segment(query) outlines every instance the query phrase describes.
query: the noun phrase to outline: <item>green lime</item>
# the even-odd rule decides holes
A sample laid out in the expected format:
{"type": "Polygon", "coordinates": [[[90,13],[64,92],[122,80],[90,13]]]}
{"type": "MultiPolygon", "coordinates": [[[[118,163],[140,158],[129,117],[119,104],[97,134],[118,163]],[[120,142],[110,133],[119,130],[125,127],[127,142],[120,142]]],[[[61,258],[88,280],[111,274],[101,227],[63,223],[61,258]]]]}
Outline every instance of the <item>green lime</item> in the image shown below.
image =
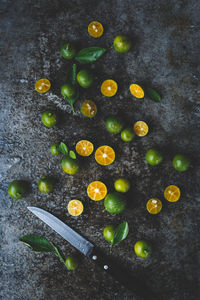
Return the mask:
{"type": "Polygon", "coordinates": [[[178,171],[183,172],[187,170],[191,167],[191,163],[190,159],[186,156],[182,154],[177,154],[173,159],[173,163],[172,161],[174,168],[178,171]]]}
{"type": "Polygon", "coordinates": [[[161,163],[163,159],[163,156],[161,152],[155,149],[149,149],[146,153],[145,157],[147,162],[151,165],[155,166],[161,163]]]}
{"type": "Polygon", "coordinates": [[[54,145],[53,143],[50,149],[50,150],[53,156],[54,155],[56,156],[60,154],[59,145],[60,144],[56,143],[54,145]]]}
{"type": "Polygon", "coordinates": [[[115,229],[113,225],[109,225],[105,227],[103,233],[104,237],[108,242],[112,242],[114,235],[114,233],[115,229]]]}
{"type": "Polygon", "coordinates": [[[135,134],[131,128],[128,128],[124,129],[121,133],[121,139],[126,142],[128,142],[132,141],[135,135],[135,134]]]}
{"type": "Polygon", "coordinates": [[[87,70],[80,70],[77,75],[77,80],[80,86],[84,88],[88,88],[92,85],[93,81],[93,76],[91,72],[87,70]]]}
{"type": "Polygon", "coordinates": [[[52,192],[53,190],[53,180],[51,178],[43,176],[43,177],[40,178],[37,185],[38,185],[38,189],[43,193],[46,193],[47,194],[52,192]]]}
{"type": "Polygon", "coordinates": [[[27,192],[27,188],[24,181],[20,180],[16,180],[12,181],[9,185],[8,190],[8,194],[14,199],[20,199],[24,197],[27,192]]]}
{"type": "Polygon", "coordinates": [[[71,255],[67,257],[65,263],[66,266],[68,270],[75,270],[78,266],[79,262],[76,256],[71,255]]]}
{"type": "Polygon", "coordinates": [[[126,206],[126,198],[124,196],[117,192],[113,192],[113,193],[108,194],[105,199],[104,202],[105,209],[110,213],[113,214],[117,214],[123,212],[126,206]]]}
{"type": "Polygon", "coordinates": [[[76,50],[74,46],[74,45],[71,44],[71,43],[68,43],[64,44],[61,48],[61,52],[62,56],[66,59],[70,59],[74,58],[75,54],[76,54],[76,50]]]}
{"type": "Polygon", "coordinates": [[[55,112],[50,111],[46,111],[42,114],[41,119],[42,121],[45,126],[50,128],[56,125],[57,121],[57,116],[55,112]]]}
{"type": "Polygon", "coordinates": [[[131,42],[129,38],[125,36],[121,35],[117,36],[116,36],[113,43],[114,48],[117,52],[124,53],[130,50],[131,46],[131,42]]]}
{"type": "Polygon", "coordinates": [[[106,127],[107,131],[111,133],[116,134],[120,133],[122,130],[124,125],[122,120],[117,116],[111,116],[107,118],[106,123],[106,127]]]}
{"type": "Polygon", "coordinates": [[[128,180],[124,178],[120,178],[116,180],[114,184],[115,190],[118,192],[127,193],[130,188],[130,184],[129,180],[128,180]]]}
{"type": "Polygon", "coordinates": [[[75,96],[76,92],[76,91],[75,87],[71,84],[64,84],[61,88],[61,93],[64,98],[70,98],[75,96]]]}
{"type": "Polygon", "coordinates": [[[135,243],[134,248],[136,255],[142,258],[146,258],[151,254],[152,250],[151,246],[145,241],[144,240],[140,240],[135,243]]]}
{"type": "Polygon", "coordinates": [[[71,175],[75,175],[79,170],[79,162],[78,164],[77,160],[73,159],[68,156],[64,158],[63,158],[61,162],[61,165],[64,172],[71,175]]]}

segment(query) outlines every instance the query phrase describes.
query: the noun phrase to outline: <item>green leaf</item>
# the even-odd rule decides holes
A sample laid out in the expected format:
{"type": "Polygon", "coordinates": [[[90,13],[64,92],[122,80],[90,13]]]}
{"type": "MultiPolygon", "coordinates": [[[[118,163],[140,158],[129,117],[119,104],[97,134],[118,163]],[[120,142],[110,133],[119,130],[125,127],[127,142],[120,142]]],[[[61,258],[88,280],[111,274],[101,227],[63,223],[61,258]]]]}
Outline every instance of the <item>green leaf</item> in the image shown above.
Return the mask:
{"type": "Polygon", "coordinates": [[[159,101],[160,103],[162,99],[161,97],[158,93],[158,92],[151,88],[147,88],[146,91],[147,96],[152,100],[155,102],[159,103],[159,101]]]}
{"type": "Polygon", "coordinates": [[[76,155],[74,151],[70,151],[69,154],[69,155],[72,159],[76,159],[76,155]]]}
{"type": "Polygon", "coordinates": [[[74,111],[74,104],[78,98],[79,96],[79,92],[78,89],[74,97],[68,98],[67,97],[65,98],[70,105],[72,109],[73,113],[74,111]]]}
{"type": "Polygon", "coordinates": [[[53,244],[49,242],[46,238],[40,236],[34,235],[26,235],[24,236],[19,238],[19,240],[28,246],[34,251],[39,252],[55,252],[53,244]]]}
{"type": "Polygon", "coordinates": [[[77,65],[75,64],[73,64],[70,69],[67,77],[67,81],[73,85],[76,85],[77,81],[76,79],[77,75],[77,65]]]}
{"type": "Polygon", "coordinates": [[[102,56],[106,51],[106,49],[105,48],[97,47],[88,47],[90,48],[85,48],[80,51],[75,58],[78,61],[82,63],[87,63],[94,62],[102,56]]]}
{"type": "Polygon", "coordinates": [[[64,154],[64,155],[68,155],[68,149],[65,143],[61,142],[59,145],[59,148],[60,152],[64,154]]]}
{"type": "Polygon", "coordinates": [[[111,246],[113,247],[115,245],[119,243],[127,237],[129,231],[129,227],[127,222],[124,222],[117,226],[117,228],[115,230],[113,239],[112,244],[111,246]]]}

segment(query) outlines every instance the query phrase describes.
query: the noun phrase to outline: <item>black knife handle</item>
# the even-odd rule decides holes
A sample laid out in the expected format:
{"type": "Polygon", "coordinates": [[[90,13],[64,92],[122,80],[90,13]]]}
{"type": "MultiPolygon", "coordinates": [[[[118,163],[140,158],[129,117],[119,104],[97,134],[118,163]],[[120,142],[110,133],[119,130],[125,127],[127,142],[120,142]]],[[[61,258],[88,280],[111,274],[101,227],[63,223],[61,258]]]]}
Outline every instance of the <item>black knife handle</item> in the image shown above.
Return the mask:
{"type": "Polygon", "coordinates": [[[95,263],[100,266],[100,268],[113,277],[120,283],[124,285],[127,288],[135,293],[135,294],[143,299],[154,300],[158,299],[156,295],[148,288],[146,286],[143,282],[132,276],[132,274],[126,269],[125,269],[110,258],[103,254],[99,249],[95,248],[94,248],[90,256],[95,263]]]}

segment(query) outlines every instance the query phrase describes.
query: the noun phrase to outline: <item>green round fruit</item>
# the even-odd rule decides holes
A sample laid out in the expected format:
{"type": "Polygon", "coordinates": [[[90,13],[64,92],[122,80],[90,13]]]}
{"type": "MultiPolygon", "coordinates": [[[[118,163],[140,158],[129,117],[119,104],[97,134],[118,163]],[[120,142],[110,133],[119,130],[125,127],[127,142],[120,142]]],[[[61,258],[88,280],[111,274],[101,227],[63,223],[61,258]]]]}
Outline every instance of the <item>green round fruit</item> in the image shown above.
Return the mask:
{"type": "Polygon", "coordinates": [[[24,197],[27,192],[27,188],[24,182],[25,181],[19,180],[16,180],[12,181],[9,185],[8,190],[8,194],[14,199],[20,199],[24,197]]]}
{"type": "Polygon", "coordinates": [[[121,133],[121,139],[126,142],[131,142],[133,139],[135,135],[135,134],[131,128],[128,128],[124,129],[121,133]]]}
{"type": "Polygon", "coordinates": [[[56,156],[60,154],[59,145],[60,144],[56,143],[54,145],[53,143],[50,149],[50,150],[53,156],[54,155],[56,156]]]}
{"type": "Polygon", "coordinates": [[[130,188],[130,184],[129,180],[128,180],[124,178],[120,178],[116,180],[114,184],[115,189],[117,192],[121,192],[124,193],[128,192],[130,188]]]}
{"type": "Polygon", "coordinates": [[[91,72],[87,70],[80,70],[77,75],[77,80],[80,86],[84,88],[89,88],[93,83],[93,76],[91,72]]]}
{"type": "Polygon", "coordinates": [[[79,170],[79,165],[78,161],[67,156],[68,157],[63,158],[61,162],[61,165],[64,172],[71,175],[75,175],[79,170]]]}
{"type": "Polygon", "coordinates": [[[67,257],[65,263],[66,266],[68,270],[75,270],[78,266],[79,262],[76,256],[71,255],[67,257]]]}
{"type": "Polygon", "coordinates": [[[105,227],[103,233],[104,237],[108,242],[112,242],[114,235],[114,233],[115,229],[113,225],[109,225],[105,227]]]}
{"type": "Polygon", "coordinates": [[[120,53],[124,53],[129,51],[131,47],[131,42],[129,38],[125,36],[121,35],[117,36],[116,36],[114,40],[113,45],[115,50],[120,53]]]}
{"type": "Polygon", "coordinates": [[[108,194],[105,199],[104,202],[105,209],[110,213],[113,214],[118,214],[124,211],[124,210],[126,206],[126,198],[124,196],[117,192],[113,192],[113,193],[108,194]]]}
{"type": "Polygon", "coordinates": [[[186,171],[187,170],[191,167],[191,163],[190,159],[186,156],[182,154],[177,154],[173,159],[173,166],[177,171],[182,172],[186,171]]]}
{"type": "Polygon", "coordinates": [[[68,43],[64,44],[61,48],[61,52],[62,56],[66,59],[71,59],[75,57],[76,51],[75,47],[70,43],[68,43]]]}
{"type": "Polygon", "coordinates": [[[143,240],[139,240],[141,241],[137,241],[134,246],[134,250],[137,256],[138,256],[142,258],[146,258],[151,254],[152,250],[151,246],[145,241],[143,240]]]}
{"type": "Polygon", "coordinates": [[[121,132],[123,128],[124,125],[122,120],[117,116],[111,116],[107,118],[106,123],[106,127],[107,131],[113,134],[117,134],[121,132]]]}
{"type": "Polygon", "coordinates": [[[163,156],[161,152],[155,149],[149,149],[146,153],[145,157],[147,162],[151,165],[155,166],[161,163],[163,159],[163,156]]]}
{"type": "Polygon", "coordinates": [[[45,126],[50,128],[56,125],[57,121],[57,116],[55,112],[51,111],[45,111],[42,115],[41,119],[43,123],[45,126]]]}
{"type": "Polygon", "coordinates": [[[53,180],[51,178],[45,176],[41,177],[38,181],[38,188],[42,193],[46,193],[47,194],[52,192],[53,190],[53,180]]]}
{"type": "Polygon", "coordinates": [[[71,84],[64,84],[61,88],[61,93],[64,98],[71,98],[75,96],[76,92],[76,91],[75,87],[71,84]]]}

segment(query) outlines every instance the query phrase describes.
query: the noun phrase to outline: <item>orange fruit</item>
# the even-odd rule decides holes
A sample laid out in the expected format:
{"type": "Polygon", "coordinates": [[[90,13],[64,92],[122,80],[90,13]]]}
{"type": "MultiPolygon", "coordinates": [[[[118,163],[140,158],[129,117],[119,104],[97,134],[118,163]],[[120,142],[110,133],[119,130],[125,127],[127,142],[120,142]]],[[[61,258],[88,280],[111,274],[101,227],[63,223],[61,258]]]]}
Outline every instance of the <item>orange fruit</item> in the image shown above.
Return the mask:
{"type": "Polygon", "coordinates": [[[88,32],[91,37],[98,38],[101,36],[102,36],[104,29],[101,23],[97,21],[95,21],[91,22],[88,26],[88,32]]]}
{"type": "Polygon", "coordinates": [[[149,200],[148,201],[146,205],[146,207],[149,213],[152,214],[157,214],[161,211],[162,207],[162,203],[161,200],[160,200],[157,198],[153,198],[149,200]]]}
{"type": "Polygon", "coordinates": [[[143,98],[144,96],[144,91],[141,86],[140,86],[137,84],[131,84],[130,86],[130,90],[131,94],[137,98],[143,98]]]}
{"type": "Polygon", "coordinates": [[[94,181],[89,184],[87,189],[87,193],[90,199],[97,201],[104,199],[107,194],[107,189],[106,185],[102,182],[100,181],[94,181]]]}
{"type": "Polygon", "coordinates": [[[81,105],[81,113],[85,116],[91,118],[95,116],[97,112],[97,107],[95,103],[91,100],[85,100],[81,105]]]}
{"type": "Polygon", "coordinates": [[[175,186],[176,185],[171,185],[169,186],[165,189],[164,194],[165,199],[169,201],[170,202],[175,202],[179,200],[181,192],[180,191],[179,187],[175,186]]]}
{"type": "Polygon", "coordinates": [[[148,126],[145,122],[141,121],[137,121],[134,125],[133,129],[136,135],[140,137],[142,137],[146,135],[147,135],[148,131],[149,131],[148,126]]]}
{"type": "Polygon", "coordinates": [[[92,143],[90,141],[86,140],[83,140],[79,141],[76,145],[76,152],[81,156],[87,156],[91,155],[94,149],[94,147],[92,143]]]}
{"type": "Polygon", "coordinates": [[[115,159],[115,153],[112,147],[105,145],[100,147],[96,150],[95,154],[95,158],[98,164],[99,163],[101,165],[110,165],[115,159]]]}
{"type": "Polygon", "coordinates": [[[114,96],[117,92],[118,87],[117,83],[113,80],[111,79],[107,79],[109,80],[106,80],[102,83],[101,88],[101,92],[104,96],[109,97],[110,97],[114,96]]]}
{"type": "Polygon", "coordinates": [[[44,93],[48,91],[50,89],[51,85],[50,81],[49,80],[44,78],[45,79],[39,79],[35,84],[35,90],[40,93],[44,93]]]}
{"type": "Polygon", "coordinates": [[[83,203],[79,200],[71,200],[68,204],[67,208],[70,215],[75,216],[80,216],[78,215],[82,214],[84,207],[83,208],[83,203]]]}

